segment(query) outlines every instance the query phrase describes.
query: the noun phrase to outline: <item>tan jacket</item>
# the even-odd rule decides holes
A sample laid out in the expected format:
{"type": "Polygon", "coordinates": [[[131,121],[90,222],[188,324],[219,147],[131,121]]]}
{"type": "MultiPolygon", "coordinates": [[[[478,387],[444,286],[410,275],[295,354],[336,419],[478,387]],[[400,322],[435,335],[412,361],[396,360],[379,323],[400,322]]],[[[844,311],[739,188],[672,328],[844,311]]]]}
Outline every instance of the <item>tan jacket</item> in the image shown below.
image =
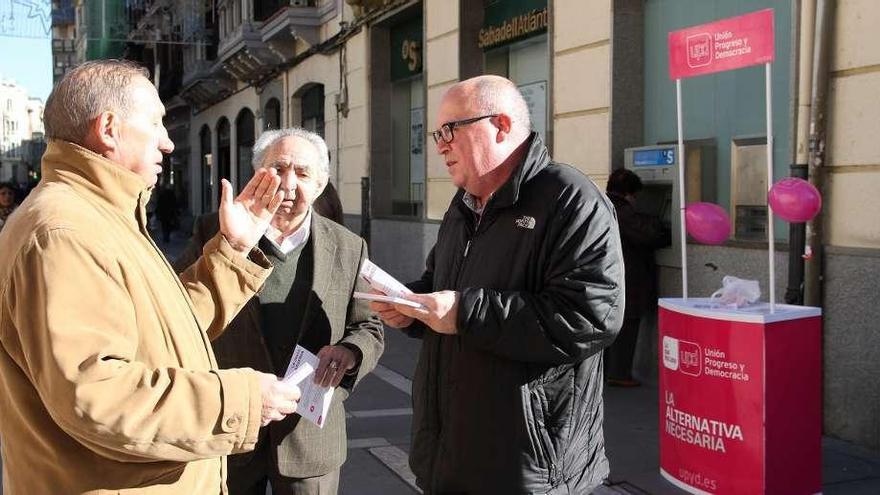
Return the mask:
{"type": "Polygon", "coordinates": [[[257,250],[253,256],[262,266],[241,257],[219,235],[208,243],[199,262],[178,278],[146,232],[145,205],[150,195],[138,176],[77,145],[53,140],[42,160],[43,180],[11,218],[0,235],[0,437],[2,441],[4,494],[225,494],[225,454],[253,449],[260,427],[261,401],[258,374],[250,369],[218,370],[206,332],[222,329],[268,277],[270,263],[257,250]]]}

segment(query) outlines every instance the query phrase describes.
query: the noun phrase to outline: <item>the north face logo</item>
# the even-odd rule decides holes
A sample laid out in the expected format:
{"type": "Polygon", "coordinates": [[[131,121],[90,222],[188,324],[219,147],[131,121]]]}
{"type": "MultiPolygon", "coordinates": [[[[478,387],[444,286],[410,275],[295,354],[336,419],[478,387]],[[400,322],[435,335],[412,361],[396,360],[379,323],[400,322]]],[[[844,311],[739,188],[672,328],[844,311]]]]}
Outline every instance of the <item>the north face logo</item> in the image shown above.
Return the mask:
{"type": "Polygon", "coordinates": [[[529,229],[534,229],[536,222],[535,218],[530,216],[523,216],[515,220],[515,225],[520,228],[529,229]]]}

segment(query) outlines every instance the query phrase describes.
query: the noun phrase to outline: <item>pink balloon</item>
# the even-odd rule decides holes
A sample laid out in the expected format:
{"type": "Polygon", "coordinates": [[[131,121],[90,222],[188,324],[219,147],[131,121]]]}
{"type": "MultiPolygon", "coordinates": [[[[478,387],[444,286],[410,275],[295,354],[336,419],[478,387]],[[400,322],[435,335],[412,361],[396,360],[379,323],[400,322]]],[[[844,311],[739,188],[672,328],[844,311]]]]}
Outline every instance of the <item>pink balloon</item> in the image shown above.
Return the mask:
{"type": "Polygon", "coordinates": [[[700,243],[714,245],[721,244],[729,238],[731,230],[731,224],[727,212],[722,208],[716,204],[705,202],[692,203],[687,205],[685,214],[686,226],[686,231],[696,240],[700,243]]]}
{"type": "Polygon", "coordinates": [[[774,213],[784,220],[794,223],[802,223],[810,220],[820,211],[822,202],[820,193],[813,185],[802,179],[794,177],[787,177],[775,183],[768,192],[768,201],[774,213]]]}

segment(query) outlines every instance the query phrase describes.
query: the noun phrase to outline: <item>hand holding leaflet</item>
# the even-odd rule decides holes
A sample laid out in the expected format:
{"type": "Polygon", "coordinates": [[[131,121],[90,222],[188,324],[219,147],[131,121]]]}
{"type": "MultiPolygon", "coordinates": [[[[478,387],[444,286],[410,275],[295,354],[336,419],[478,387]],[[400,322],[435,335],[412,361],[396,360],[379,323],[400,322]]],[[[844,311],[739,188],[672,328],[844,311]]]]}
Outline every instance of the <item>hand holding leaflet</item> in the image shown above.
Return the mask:
{"type": "Polygon", "coordinates": [[[314,383],[314,375],[320,360],[312,353],[297,344],[292,356],[283,380],[298,386],[301,391],[301,397],[296,412],[319,427],[323,429],[335,387],[323,387],[314,383]]]}
{"type": "Polygon", "coordinates": [[[419,309],[423,309],[422,305],[416,302],[398,297],[369,293],[359,292],[355,291],[352,296],[356,299],[360,299],[372,301],[384,302],[394,304],[399,304],[419,309]]]}
{"type": "Polygon", "coordinates": [[[401,283],[389,274],[367,259],[361,264],[360,275],[372,288],[389,296],[403,299],[405,295],[413,293],[401,283]]]}

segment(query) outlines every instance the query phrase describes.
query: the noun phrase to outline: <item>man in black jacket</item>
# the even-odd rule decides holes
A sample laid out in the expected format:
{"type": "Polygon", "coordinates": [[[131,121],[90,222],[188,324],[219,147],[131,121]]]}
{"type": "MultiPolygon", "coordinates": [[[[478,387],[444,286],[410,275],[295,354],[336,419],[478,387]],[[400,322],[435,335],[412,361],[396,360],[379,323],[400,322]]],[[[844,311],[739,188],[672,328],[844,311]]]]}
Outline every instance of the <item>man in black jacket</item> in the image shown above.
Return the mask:
{"type": "Polygon", "coordinates": [[[553,162],[539,135],[531,132],[527,105],[512,81],[496,76],[483,76],[457,83],[443,96],[433,137],[454,184],[460,188],[448,208],[422,278],[409,286],[424,310],[373,302],[373,307],[385,322],[424,339],[413,385],[414,418],[410,464],[421,487],[429,494],[587,494],[607,477],[609,469],[604,451],[601,359],[603,349],[612,342],[622,322],[624,307],[624,270],[614,207],[590,179],[570,166],[553,162]]]}

